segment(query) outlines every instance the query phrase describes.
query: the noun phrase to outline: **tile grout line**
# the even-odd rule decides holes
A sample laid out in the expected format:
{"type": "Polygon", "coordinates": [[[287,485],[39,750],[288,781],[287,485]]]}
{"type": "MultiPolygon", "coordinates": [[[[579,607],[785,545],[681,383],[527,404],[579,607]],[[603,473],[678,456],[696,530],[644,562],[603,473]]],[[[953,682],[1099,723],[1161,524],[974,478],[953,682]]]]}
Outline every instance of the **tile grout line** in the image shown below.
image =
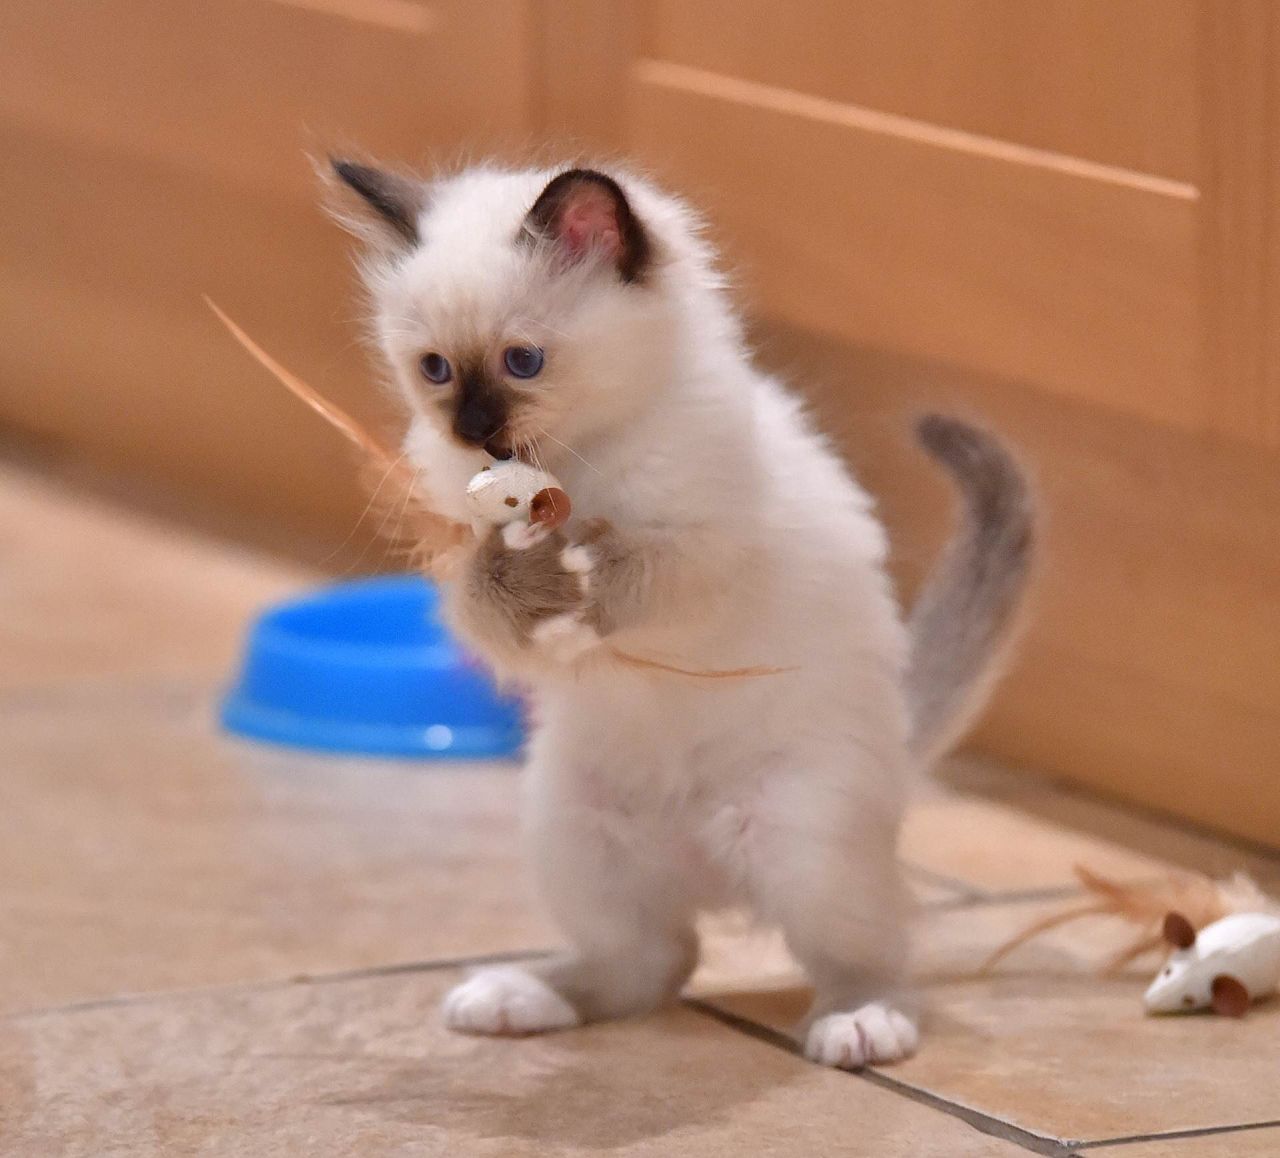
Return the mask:
{"type": "Polygon", "coordinates": [[[913,876],[937,887],[948,889],[957,895],[956,900],[981,900],[989,895],[987,891],[971,883],[917,864],[911,861],[899,861],[908,878],[913,876]]]}
{"type": "Polygon", "coordinates": [[[1174,1141],[1269,1129],[1280,1128],[1280,1119],[1265,1121],[1196,1128],[1075,1142],[1071,1144],[1079,1151],[1101,1149],[1154,1141],[1174,1141]]]}
{"type": "Polygon", "coordinates": [[[0,1024],[13,1023],[59,1015],[122,1007],[132,1007],[154,1002],[221,994],[266,992],[300,986],[309,986],[418,973],[425,973],[536,959],[549,955],[549,949],[516,950],[405,962],[318,973],[296,973],[286,977],[256,981],[246,980],[190,987],[148,990],[22,1010],[0,1015],[0,1024]]]}
{"type": "MultiPolygon", "coordinates": [[[[893,1078],[877,1070],[868,1068],[857,1071],[844,1071],[852,1078],[863,1080],[910,1100],[961,1120],[980,1133],[1014,1143],[1031,1152],[1051,1158],[1073,1158],[1075,1151],[1071,1144],[1037,1134],[981,1111],[948,1100],[936,1094],[893,1078]]],[[[798,1043],[788,1035],[770,1027],[720,1008],[702,999],[686,998],[681,1003],[738,1032],[798,1057],[802,1055],[798,1043]]]]}
{"type": "Polygon", "coordinates": [[[1005,904],[1019,904],[1040,901],[1067,899],[1081,895],[1084,891],[1079,884],[1061,884],[998,892],[983,892],[960,898],[935,902],[926,907],[936,909],[955,909],[989,907],[1005,904]]]}
{"type": "MultiPolygon", "coordinates": [[[[0,1024],[121,1007],[131,1007],[154,1002],[236,992],[257,993],[303,985],[319,985],[539,959],[552,952],[543,948],[494,952],[372,966],[314,974],[302,973],[279,979],[234,982],[190,988],[163,989],[62,1004],[0,1015],[0,1024]]],[[[1280,1127],[1280,1119],[1091,1140],[1063,1141],[1037,1134],[985,1112],[955,1102],[870,1068],[848,1074],[906,1098],[958,1119],[984,1135],[1001,1138],[1047,1158],[1073,1158],[1081,1152],[1153,1141],[1190,1139],[1280,1127]]],[[[799,1045],[792,1037],[771,1027],[720,1008],[702,999],[685,997],[681,1004],[734,1030],[794,1056],[802,1057],[799,1045]]],[[[1005,899],[1036,899],[1049,890],[1027,890],[1026,894],[990,897],[990,901],[1005,899]]],[[[931,907],[964,907],[963,900],[951,904],[931,907]]],[[[981,897],[969,900],[969,904],[990,902],[981,897]]]]}
{"type": "MultiPolygon", "coordinates": [[[[118,703],[121,685],[127,685],[124,693],[132,699],[142,697],[149,706],[176,707],[182,714],[196,710],[217,694],[220,676],[212,672],[205,678],[183,680],[176,673],[158,670],[141,672],[113,671],[100,675],[59,677],[0,690],[0,714],[7,715],[65,707],[68,697],[101,696],[101,702],[118,703]]],[[[160,718],[165,723],[184,718],[176,714],[160,718]]]]}
{"type": "MultiPolygon", "coordinates": [[[[1280,1128],[1280,1119],[1086,1140],[1060,1140],[1037,1134],[982,1111],[953,1102],[942,1096],[894,1078],[880,1070],[868,1068],[850,1074],[878,1086],[962,1120],[982,1133],[1016,1143],[1029,1151],[1053,1158],[1072,1158],[1083,1151],[1115,1147],[1152,1141],[1189,1139],[1268,1129],[1280,1128]]],[[[702,999],[684,998],[682,1003],[716,1020],[730,1028],[798,1057],[802,1055],[798,1043],[790,1036],[769,1026],[720,1008],[702,999]]]]}

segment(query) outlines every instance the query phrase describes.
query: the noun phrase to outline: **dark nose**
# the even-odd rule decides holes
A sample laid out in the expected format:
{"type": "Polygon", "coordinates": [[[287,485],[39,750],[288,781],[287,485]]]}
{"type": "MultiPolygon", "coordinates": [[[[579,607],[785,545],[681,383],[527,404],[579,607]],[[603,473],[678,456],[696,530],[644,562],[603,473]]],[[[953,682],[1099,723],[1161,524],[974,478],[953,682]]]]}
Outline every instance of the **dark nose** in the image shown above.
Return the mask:
{"type": "Polygon", "coordinates": [[[496,436],[505,424],[507,416],[505,407],[501,401],[490,396],[471,394],[463,397],[460,401],[453,419],[453,431],[456,437],[469,444],[482,447],[496,436]]]}

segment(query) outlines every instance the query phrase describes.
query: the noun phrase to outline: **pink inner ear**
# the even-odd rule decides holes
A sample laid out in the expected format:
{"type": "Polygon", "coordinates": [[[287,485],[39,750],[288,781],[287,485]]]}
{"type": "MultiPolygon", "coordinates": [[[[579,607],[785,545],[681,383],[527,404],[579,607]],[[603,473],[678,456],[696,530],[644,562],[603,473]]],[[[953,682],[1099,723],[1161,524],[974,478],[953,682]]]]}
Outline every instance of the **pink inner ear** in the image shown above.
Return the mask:
{"type": "Polygon", "coordinates": [[[591,249],[598,249],[607,257],[618,261],[622,252],[622,240],[613,198],[607,191],[594,184],[584,184],[574,191],[561,211],[557,230],[560,241],[573,256],[579,256],[591,249]]]}

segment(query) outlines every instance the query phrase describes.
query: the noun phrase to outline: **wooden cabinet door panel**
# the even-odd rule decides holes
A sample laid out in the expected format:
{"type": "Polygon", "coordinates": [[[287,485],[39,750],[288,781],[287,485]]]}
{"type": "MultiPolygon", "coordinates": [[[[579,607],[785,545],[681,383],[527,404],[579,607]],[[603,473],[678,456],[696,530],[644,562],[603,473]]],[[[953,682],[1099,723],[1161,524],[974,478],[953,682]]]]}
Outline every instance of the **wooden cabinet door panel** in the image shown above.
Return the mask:
{"type": "Polygon", "coordinates": [[[1196,0],[872,0],[810,0],[782,5],[773,0],[655,0],[647,5],[641,51],[645,57],[813,94],[851,105],[893,113],[922,122],[1183,181],[1194,180],[1197,172],[1198,118],[1196,0]]]}
{"type": "Polygon", "coordinates": [[[467,148],[502,153],[525,143],[532,113],[530,4],[510,0],[15,0],[7,5],[0,54],[0,145],[7,159],[0,197],[6,239],[0,259],[0,301],[8,324],[0,361],[0,418],[56,445],[163,480],[166,488],[201,492],[251,516],[340,541],[365,503],[342,441],[296,406],[228,339],[201,300],[211,294],[293,367],[357,412],[372,415],[380,405],[369,361],[360,346],[360,308],[346,240],[319,208],[319,188],[307,152],[351,145],[410,164],[449,165],[467,148]]]}
{"type": "Polygon", "coordinates": [[[938,488],[907,440],[907,415],[934,405],[984,416],[1021,448],[1039,477],[1047,536],[1030,632],[1016,673],[1004,686],[977,738],[988,750],[1269,843],[1280,843],[1280,532],[1280,21],[1270,0],[946,0],[800,0],[784,7],[757,0],[634,0],[630,57],[615,69],[626,99],[617,112],[614,142],[706,207],[765,345],[820,399],[827,422],[842,433],[892,517],[900,576],[909,591],[937,538],[938,488]]]}
{"type": "Polygon", "coordinates": [[[634,71],[629,141],[673,182],[703,200],[736,262],[745,263],[752,302],[765,313],[853,341],[900,349],[1031,382],[1042,388],[1170,422],[1200,425],[1194,191],[1174,182],[1130,180],[1125,175],[982,147],[941,134],[920,135],[892,118],[875,118],[824,100],[654,62],[640,62],[634,71]]]}

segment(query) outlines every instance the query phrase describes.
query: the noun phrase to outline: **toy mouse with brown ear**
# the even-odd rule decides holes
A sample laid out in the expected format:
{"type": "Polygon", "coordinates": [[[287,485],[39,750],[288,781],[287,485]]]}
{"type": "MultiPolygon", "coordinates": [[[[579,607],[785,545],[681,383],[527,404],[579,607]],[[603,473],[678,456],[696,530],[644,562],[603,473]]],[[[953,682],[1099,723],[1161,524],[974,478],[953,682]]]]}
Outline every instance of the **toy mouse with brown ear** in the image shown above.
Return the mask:
{"type": "Polygon", "coordinates": [[[568,520],[571,510],[570,498],[553,475],[513,458],[486,467],[471,479],[466,490],[466,501],[474,520],[483,525],[507,527],[541,528],[545,531],[554,530],[568,520]]]}
{"type": "Polygon", "coordinates": [[[1186,1012],[1207,1008],[1226,1016],[1243,1017],[1251,1004],[1275,991],[1280,983],[1280,917],[1263,913],[1237,913],[1221,918],[1196,933],[1190,921],[1180,913],[1170,911],[1164,919],[1163,935],[1174,951],[1145,994],[1144,1003],[1148,1013],[1186,1012]]]}

